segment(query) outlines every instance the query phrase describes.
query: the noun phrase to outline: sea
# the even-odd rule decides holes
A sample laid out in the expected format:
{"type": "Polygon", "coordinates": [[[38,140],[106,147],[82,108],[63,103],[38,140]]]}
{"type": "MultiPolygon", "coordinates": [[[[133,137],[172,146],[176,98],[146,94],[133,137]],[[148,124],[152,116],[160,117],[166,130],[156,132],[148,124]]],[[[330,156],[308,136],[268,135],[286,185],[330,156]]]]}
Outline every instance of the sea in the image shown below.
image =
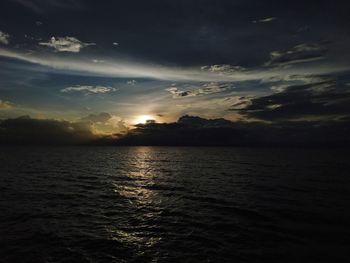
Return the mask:
{"type": "Polygon", "coordinates": [[[307,149],[294,148],[156,147],[29,147],[1,147],[0,152],[0,262],[51,262],[236,262],[350,262],[350,150],[321,148],[307,149]]]}

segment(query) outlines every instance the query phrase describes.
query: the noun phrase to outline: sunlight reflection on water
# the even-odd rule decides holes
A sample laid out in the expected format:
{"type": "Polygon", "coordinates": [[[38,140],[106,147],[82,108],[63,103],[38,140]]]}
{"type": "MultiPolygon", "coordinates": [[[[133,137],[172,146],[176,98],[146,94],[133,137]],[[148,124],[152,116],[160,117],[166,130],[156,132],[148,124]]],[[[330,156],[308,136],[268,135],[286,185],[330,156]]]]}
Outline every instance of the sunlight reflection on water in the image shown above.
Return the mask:
{"type": "Polygon", "coordinates": [[[126,230],[115,228],[109,229],[112,238],[116,240],[122,240],[123,242],[132,244],[141,247],[145,246],[150,247],[154,246],[162,237],[147,236],[147,234],[142,231],[136,231],[139,226],[146,226],[147,222],[154,221],[155,218],[159,216],[160,209],[157,209],[157,204],[161,203],[158,198],[157,193],[149,188],[154,184],[153,175],[156,169],[152,160],[154,160],[154,149],[151,147],[138,147],[131,150],[130,154],[131,158],[128,160],[129,164],[128,163],[129,168],[125,174],[128,179],[128,184],[121,184],[118,182],[112,182],[115,191],[119,196],[125,198],[133,207],[133,209],[138,211],[137,215],[137,219],[140,225],[126,230]],[[150,205],[152,209],[149,209],[150,205]]]}
{"type": "Polygon", "coordinates": [[[122,185],[117,182],[113,184],[115,188],[115,192],[129,200],[131,203],[135,203],[140,206],[149,204],[154,203],[157,199],[156,192],[152,190],[148,187],[154,184],[153,178],[153,174],[156,169],[152,161],[153,155],[153,151],[151,147],[138,147],[133,149],[134,150],[131,154],[131,157],[129,161],[129,167],[126,172],[126,177],[127,175],[129,183],[122,185]]]}

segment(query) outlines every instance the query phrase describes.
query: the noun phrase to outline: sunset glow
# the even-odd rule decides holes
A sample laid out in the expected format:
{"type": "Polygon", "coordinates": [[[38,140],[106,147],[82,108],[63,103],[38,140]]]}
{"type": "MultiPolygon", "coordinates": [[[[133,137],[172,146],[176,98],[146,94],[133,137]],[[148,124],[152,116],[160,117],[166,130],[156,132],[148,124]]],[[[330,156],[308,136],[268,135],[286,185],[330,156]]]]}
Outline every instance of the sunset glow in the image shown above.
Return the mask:
{"type": "Polygon", "coordinates": [[[149,120],[155,120],[155,117],[150,115],[140,115],[136,117],[134,121],[135,124],[144,124],[149,120]]]}

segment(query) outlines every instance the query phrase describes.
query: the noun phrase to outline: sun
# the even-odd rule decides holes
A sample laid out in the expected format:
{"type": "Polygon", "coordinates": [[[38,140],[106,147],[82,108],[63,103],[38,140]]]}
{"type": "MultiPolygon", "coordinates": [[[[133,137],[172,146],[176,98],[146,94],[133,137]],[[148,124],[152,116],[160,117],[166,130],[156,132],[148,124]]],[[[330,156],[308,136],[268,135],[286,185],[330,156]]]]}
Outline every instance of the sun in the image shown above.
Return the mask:
{"type": "Polygon", "coordinates": [[[136,123],[134,124],[144,124],[149,120],[153,120],[155,119],[154,116],[148,115],[140,115],[136,117],[134,122],[136,123]]]}

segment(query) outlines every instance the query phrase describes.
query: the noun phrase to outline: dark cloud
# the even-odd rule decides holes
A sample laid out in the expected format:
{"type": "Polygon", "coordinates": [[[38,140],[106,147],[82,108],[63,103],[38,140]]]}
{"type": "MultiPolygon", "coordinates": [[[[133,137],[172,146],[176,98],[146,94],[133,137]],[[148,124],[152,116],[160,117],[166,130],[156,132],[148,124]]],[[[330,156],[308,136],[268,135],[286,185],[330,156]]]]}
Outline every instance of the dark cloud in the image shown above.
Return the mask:
{"type": "Polygon", "coordinates": [[[234,126],[232,122],[222,118],[214,119],[206,119],[196,116],[192,116],[186,115],[181,117],[180,117],[177,122],[179,124],[191,127],[210,128],[217,128],[230,127],[234,126]]]}
{"type": "Polygon", "coordinates": [[[99,137],[92,133],[90,125],[80,122],[75,123],[73,122],[44,119],[33,119],[28,116],[25,116],[13,119],[0,120],[0,144],[24,144],[49,145],[83,144],[98,138],[99,137]]]}
{"type": "Polygon", "coordinates": [[[14,119],[0,120],[0,144],[31,145],[73,145],[82,144],[105,145],[176,145],[211,146],[311,146],[317,145],[338,146],[350,145],[350,139],[348,135],[350,131],[350,117],[345,117],[335,121],[312,121],[280,122],[272,124],[260,122],[232,122],[221,118],[217,119],[206,119],[187,115],[180,118],[176,123],[158,123],[149,121],[145,124],[138,124],[126,134],[115,134],[117,137],[111,135],[107,136],[98,136],[92,131],[93,127],[87,122],[75,122],[33,119],[27,116],[14,119]]]}
{"type": "Polygon", "coordinates": [[[350,124],[347,120],[338,121],[316,122],[311,121],[287,122],[282,122],[273,124],[269,124],[261,122],[233,122],[223,119],[205,119],[195,116],[183,116],[177,122],[171,123],[157,123],[141,124],[127,134],[117,140],[111,140],[107,144],[122,145],[180,145],[203,146],[316,146],[326,145],[329,146],[344,146],[350,144],[350,140],[348,134],[350,131],[350,124]]]}
{"type": "Polygon", "coordinates": [[[350,115],[350,92],[347,86],[334,80],[329,80],[320,82],[286,87],[279,92],[269,95],[251,99],[249,104],[242,109],[238,109],[232,106],[231,110],[235,110],[248,117],[256,118],[271,121],[281,121],[306,118],[313,119],[339,118],[345,115],[350,115]]]}
{"type": "Polygon", "coordinates": [[[0,144],[20,144],[41,145],[68,145],[89,144],[99,139],[110,136],[113,137],[117,134],[127,131],[128,129],[123,121],[115,116],[108,113],[102,113],[98,114],[91,114],[75,122],[55,120],[53,119],[35,119],[28,116],[24,116],[17,118],[0,120],[0,144]]]}

